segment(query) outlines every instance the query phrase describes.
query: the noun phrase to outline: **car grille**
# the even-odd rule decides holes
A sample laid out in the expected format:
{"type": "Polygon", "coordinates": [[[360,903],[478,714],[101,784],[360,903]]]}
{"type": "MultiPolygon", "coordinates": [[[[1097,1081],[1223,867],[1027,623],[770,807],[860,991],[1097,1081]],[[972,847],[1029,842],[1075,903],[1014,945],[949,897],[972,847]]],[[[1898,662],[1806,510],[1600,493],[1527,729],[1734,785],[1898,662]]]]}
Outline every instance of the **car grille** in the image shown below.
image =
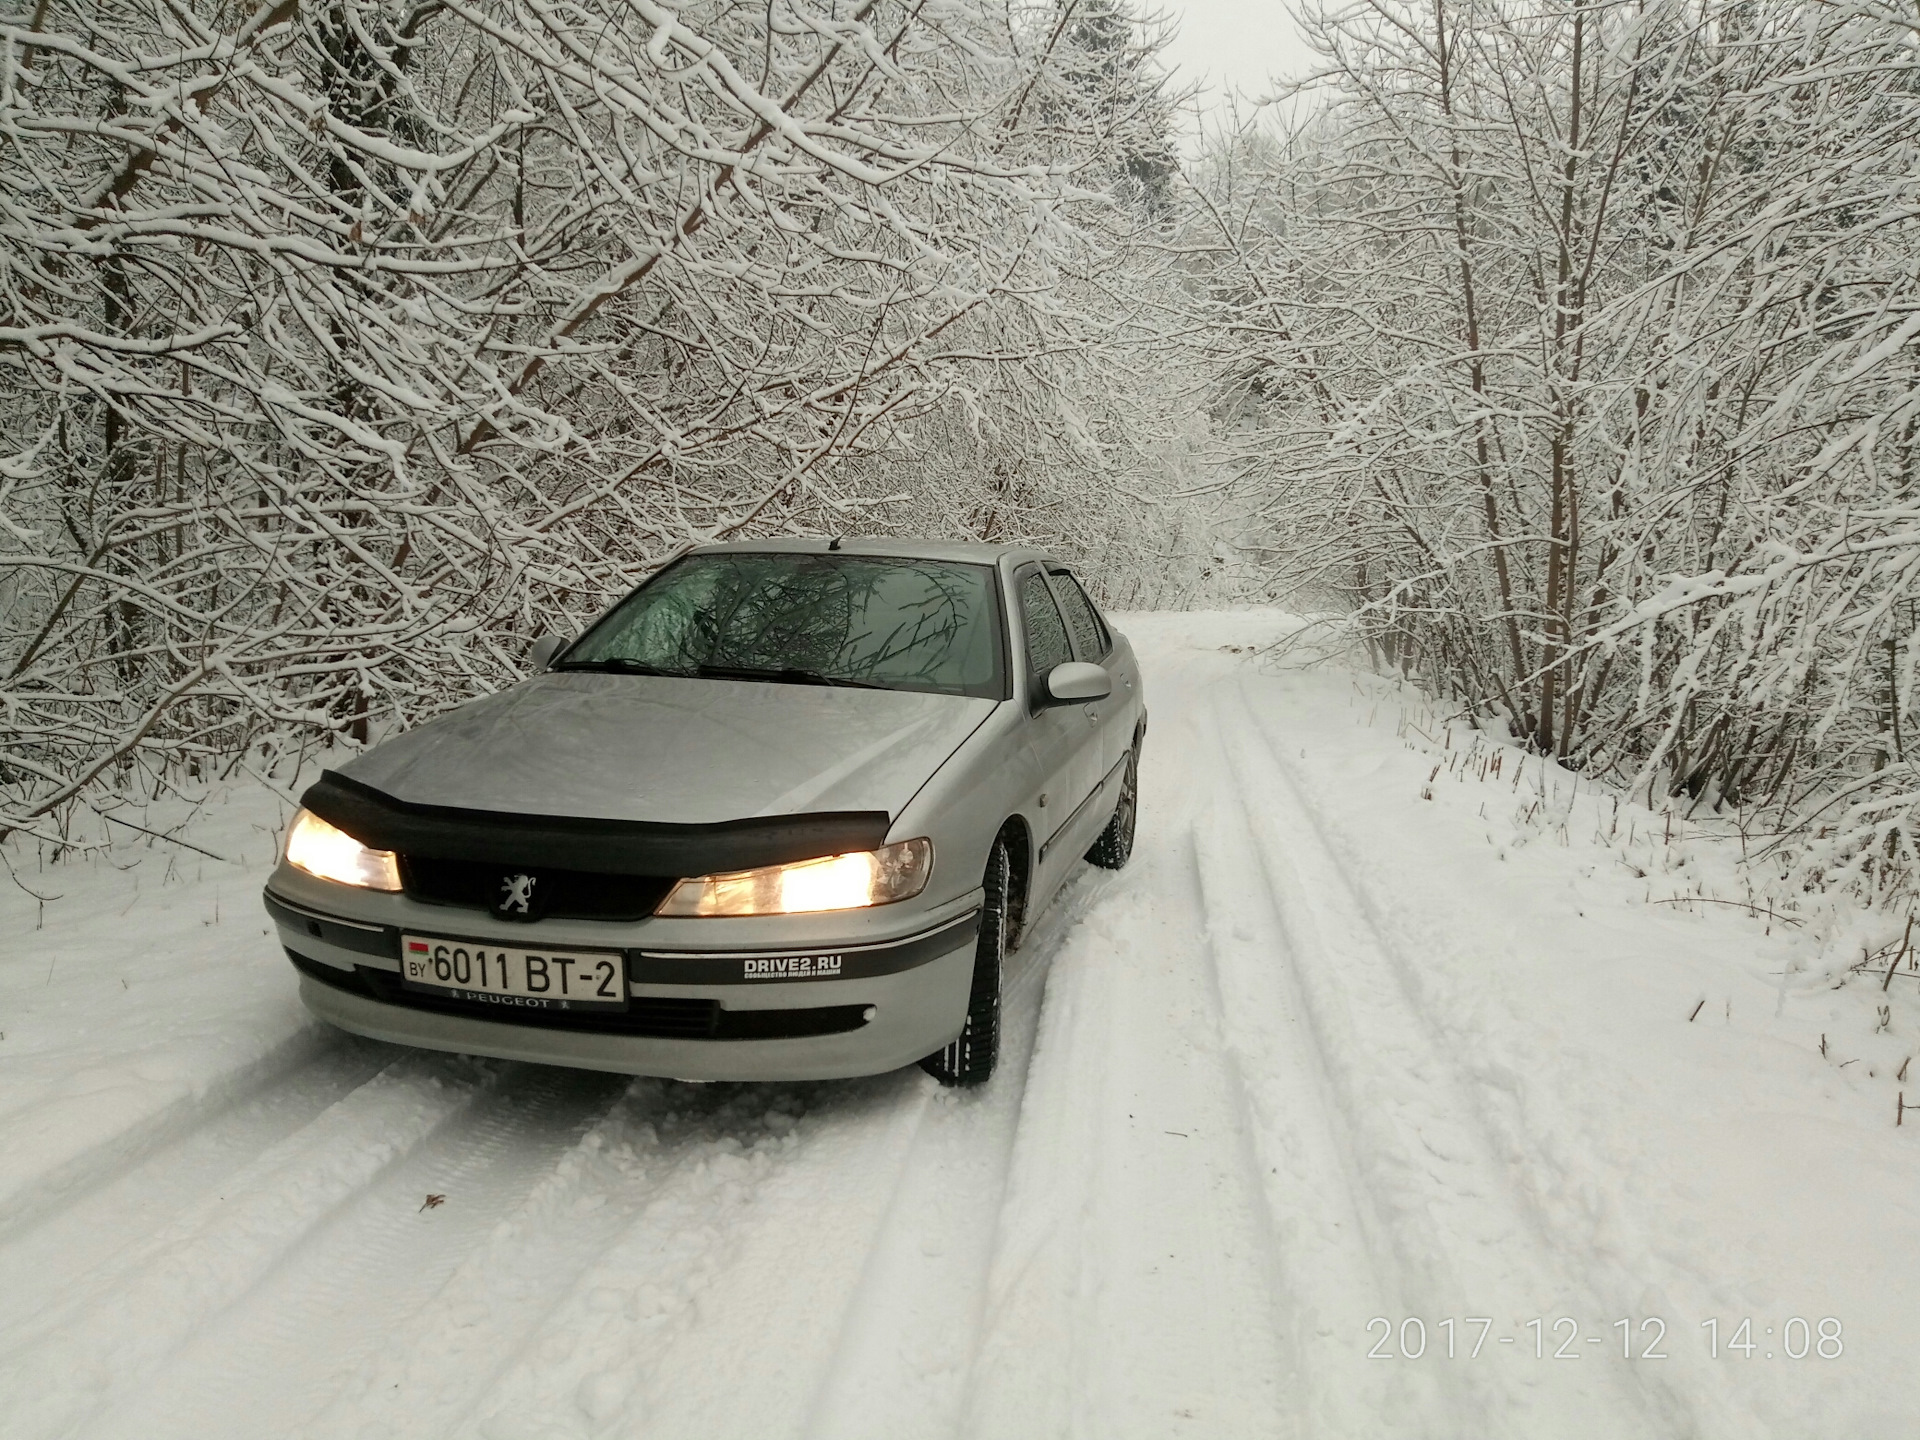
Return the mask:
{"type": "Polygon", "coordinates": [[[350,972],[313,960],[288,948],[287,957],[302,974],[331,987],[392,1005],[528,1027],[619,1034],[651,1038],[734,1040],[801,1038],[854,1031],[867,1023],[867,1007],[863,1004],[764,1010],[727,1010],[713,999],[645,996],[630,996],[628,1011],[619,1013],[572,1011],[508,1011],[407,989],[394,972],[361,965],[350,972]]]}
{"type": "MultiPolygon", "coordinates": [[[[637,920],[649,917],[679,877],[612,875],[526,865],[525,872],[536,876],[541,918],[609,920],[637,920]]],[[[430,903],[489,911],[500,897],[503,878],[520,866],[406,855],[401,860],[403,882],[407,895],[430,903]]]]}

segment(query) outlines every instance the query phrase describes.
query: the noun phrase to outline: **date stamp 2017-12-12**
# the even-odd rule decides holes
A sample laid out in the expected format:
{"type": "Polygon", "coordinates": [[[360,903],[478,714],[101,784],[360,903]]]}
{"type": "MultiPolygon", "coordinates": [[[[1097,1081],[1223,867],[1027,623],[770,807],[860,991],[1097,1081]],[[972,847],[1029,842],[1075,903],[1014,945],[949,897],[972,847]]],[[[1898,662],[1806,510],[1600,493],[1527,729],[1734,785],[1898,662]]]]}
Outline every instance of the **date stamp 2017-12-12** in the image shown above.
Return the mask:
{"type": "MultiPolygon", "coordinates": [[[[1396,1322],[1378,1315],[1367,1322],[1368,1335],[1375,1338],[1366,1355],[1370,1360],[1471,1359],[1505,1350],[1538,1359],[1577,1360],[1590,1356],[1652,1362],[1669,1358],[1672,1341],[1667,1322],[1659,1317],[1615,1320],[1589,1334],[1575,1317],[1535,1318],[1511,1326],[1518,1334],[1495,1334],[1497,1321],[1485,1316],[1446,1317],[1430,1322],[1414,1316],[1396,1322]]],[[[1844,1353],[1843,1324],[1838,1318],[1793,1316],[1771,1323],[1747,1317],[1734,1321],[1710,1319],[1698,1323],[1711,1358],[1835,1360],[1844,1353]]]]}

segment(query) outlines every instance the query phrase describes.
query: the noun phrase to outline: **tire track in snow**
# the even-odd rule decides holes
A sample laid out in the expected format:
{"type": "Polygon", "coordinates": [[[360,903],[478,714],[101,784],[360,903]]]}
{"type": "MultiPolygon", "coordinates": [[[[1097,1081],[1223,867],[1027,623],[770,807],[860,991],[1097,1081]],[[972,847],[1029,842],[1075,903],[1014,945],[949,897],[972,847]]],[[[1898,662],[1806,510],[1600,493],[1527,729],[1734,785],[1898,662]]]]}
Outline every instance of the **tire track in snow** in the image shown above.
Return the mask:
{"type": "MultiPolygon", "coordinates": [[[[791,1094],[743,1086],[697,1086],[651,1079],[635,1079],[607,1112],[587,1128],[516,1207],[462,1257],[444,1285],[413,1313],[395,1318],[389,1343],[342,1381],[325,1410],[297,1432],[304,1437],[470,1434],[477,1414],[501,1408],[493,1394],[514,1367],[536,1367],[555,1346],[568,1354],[565,1312],[570,1304],[592,1314],[618,1310],[623,1320],[639,1320],[639,1297],[598,1283],[602,1255],[616,1247],[658,1198],[692,1181],[719,1156],[778,1146],[791,1134],[801,1102],[791,1094]]],[[[586,1422],[620,1398],[618,1384],[582,1376],[582,1386],[554,1423],[586,1422]]]]}
{"type": "Polygon", "coordinates": [[[613,1105],[628,1082],[622,1076],[509,1064],[469,1103],[353,1192],[240,1297],[178,1349],[154,1381],[88,1428],[100,1440],[195,1440],[207,1434],[284,1434],[319,1411],[346,1376],[386,1347],[420,1342],[407,1323],[456,1268],[553,1168],[578,1137],[613,1105]],[[430,1211],[422,1206],[428,1194],[446,1198],[430,1211]]]}
{"type": "Polygon", "coordinates": [[[888,1206],[871,1242],[831,1360],[815,1391],[802,1433],[809,1440],[892,1440],[904,1435],[949,1435],[959,1423],[985,1296],[985,1282],[1050,965],[1066,931],[1099,899],[1102,888],[1083,876],[1041,914],[1011,962],[1002,1018],[1002,1054],[993,1082],[981,1091],[931,1090],[888,1206]]]}
{"type": "MultiPolygon", "coordinates": [[[[282,1085],[342,1043],[340,1035],[310,1021],[247,1061],[148,1113],[132,1117],[121,1128],[91,1141],[53,1164],[37,1171],[0,1169],[0,1245],[4,1245],[63,1209],[88,1190],[105,1184],[239,1104],[282,1085]]],[[[38,1098],[0,1116],[9,1135],[8,1148],[16,1166],[22,1150],[31,1151],[38,1136],[17,1134],[21,1129],[37,1129],[52,1137],[58,1150],[69,1110],[89,1111],[92,1097],[59,1095],[38,1098]]]]}
{"type": "Polygon", "coordinates": [[[1407,1315],[1404,1278],[1381,1240],[1386,1227],[1378,1213],[1311,1014],[1300,990],[1276,904],[1255,849],[1252,821],[1235,789],[1222,785],[1209,814],[1193,826],[1195,910],[1222,1019],[1222,1051],[1229,1065],[1276,1255],[1276,1291],[1292,1356],[1292,1401],[1305,1436],[1435,1436],[1445,1433],[1445,1378],[1419,1368],[1386,1366],[1365,1359],[1366,1321],[1374,1315],[1407,1315]]]}
{"type": "Polygon", "coordinates": [[[706,1087],[721,1101],[696,1123],[696,1136],[656,1186],[640,1198],[621,1232],[546,1316],[472,1411],[478,1434],[491,1440],[644,1432],[649,1438],[795,1434],[818,1376],[829,1361],[843,1311],[927,1098],[916,1070],[863,1081],[788,1086],[732,1085],[706,1087]]]}
{"type": "Polygon", "coordinates": [[[8,1440],[30,1440],[74,1434],[109,1406],[152,1382],[175,1352],[203,1325],[244,1294],[334,1210],[470,1102],[493,1072],[474,1064],[411,1056],[394,1063],[235,1173],[224,1192],[193,1203],[150,1235],[138,1263],[106,1284],[100,1277],[78,1291],[44,1329],[0,1359],[0,1394],[8,1397],[8,1440]]]}
{"type": "MultiPolygon", "coordinates": [[[[1445,1061],[1452,1087],[1506,1181],[1504,1191],[1540,1255],[1578,1257],[1575,1307],[1554,1312],[1592,1321],[1711,1312],[1712,1306],[1674,1304],[1648,1276],[1666,1272],[1623,1216],[1609,1213],[1603,1234],[1593,1224],[1569,1225],[1541,1194],[1538,1176],[1572,1171],[1578,1188],[1580,1160],[1553,1136],[1532,1135],[1507,1119],[1472,1064],[1451,1056],[1445,1061]]],[[[1336,872],[1347,904],[1372,938],[1392,975],[1392,991],[1437,1058],[1457,1045],[1433,1009],[1412,953],[1458,939],[1434,936],[1432,915],[1423,915],[1420,937],[1410,932],[1400,908],[1383,900],[1365,875],[1366,849],[1345,833],[1311,779],[1285,752],[1242,689],[1239,698],[1244,715],[1310,832],[1317,857],[1336,872]]],[[[1711,1361],[1677,1343],[1677,1331],[1670,1331],[1665,1362],[1616,1362],[1607,1346],[1608,1366],[1647,1411],[1658,1416],[1659,1433],[1679,1436],[1714,1435],[1741,1440],[1766,1432],[1766,1426],[1711,1361]]]]}
{"type": "Polygon", "coordinates": [[[91,1185],[64,1196],[56,1209],[0,1238],[0,1354],[8,1353],[87,1296],[106,1292],[153,1255],[159,1234],[181,1213],[208,1197],[225,1193],[235,1174],[264,1152],[312,1122],[402,1053],[384,1045],[345,1038],[261,1086],[228,1095],[224,1103],[198,1109],[196,1125],[164,1144],[147,1147],[139,1158],[96,1171],[91,1185]]]}
{"type": "Polygon", "coordinates": [[[1192,796],[1186,766],[1202,741],[1187,686],[1155,678],[1168,699],[1154,714],[1159,765],[1144,766],[1141,842],[1128,869],[1113,879],[1064,944],[1049,976],[988,1283],[982,1332],[962,1434],[992,1440],[1013,1436],[1081,1437],[1272,1436],[1290,1432],[1289,1355],[1273,1311],[1275,1273],[1258,1179],[1243,1138],[1232,1082],[1220,1055],[1220,1016],[1200,950],[1200,925],[1180,819],[1192,796]]]}
{"type": "MultiPolygon", "coordinates": [[[[1497,1334],[1521,1336],[1527,1319],[1570,1315],[1596,1320],[1596,1300],[1540,1232],[1465,1079],[1406,990],[1404,960],[1375,926],[1285,763],[1238,687],[1218,705],[1220,734],[1239,784],[1261,788],[1271,804],[1249,813],[1251,835],[1283,929],[1283,952],[1314,1031],[1327,1080],[1353,1137],[1352,1153],[1381,1222],[1375,1254],[1390,1257],[1402,1276],[1405,1311],[1388,1319],[1490,1316],[1497,1334]]],[[[1493,1354],[1449,1361],[1430,1350],[1428,1360],[1389,1364],[1443,1366],[1460,1412],[1452,1417],[1461,1434],[1568,1437],[1698,1433],[1691,1414],[1596,1355],[1558,1363],[1507,1352],[1496,1344],[1493,1354]]]]}

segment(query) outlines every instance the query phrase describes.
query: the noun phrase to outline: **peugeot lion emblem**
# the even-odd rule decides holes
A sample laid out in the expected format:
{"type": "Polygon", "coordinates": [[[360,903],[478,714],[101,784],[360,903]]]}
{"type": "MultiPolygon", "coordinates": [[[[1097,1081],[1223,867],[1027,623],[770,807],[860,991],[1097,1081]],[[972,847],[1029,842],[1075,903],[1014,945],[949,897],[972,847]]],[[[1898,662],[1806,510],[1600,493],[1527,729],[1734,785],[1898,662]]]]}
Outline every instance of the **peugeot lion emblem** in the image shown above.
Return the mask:
{"type": "Polygon", "coordinates": [[[503,896],[498,908],[501,914],[513,913],[529,915],[536,877],[525,873],[504,876],[501,885],[503,896]]]}

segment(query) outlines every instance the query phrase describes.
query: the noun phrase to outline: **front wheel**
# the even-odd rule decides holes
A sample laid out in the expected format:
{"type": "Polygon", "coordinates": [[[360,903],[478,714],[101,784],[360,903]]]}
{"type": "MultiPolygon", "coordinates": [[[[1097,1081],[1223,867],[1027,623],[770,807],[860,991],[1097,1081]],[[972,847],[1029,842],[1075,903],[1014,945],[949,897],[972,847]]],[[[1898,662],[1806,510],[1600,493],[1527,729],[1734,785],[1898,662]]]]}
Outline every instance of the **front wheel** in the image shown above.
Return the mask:
{"type": "Polygon", "coordinates": [[[1002,979],[1006,949],[1008,899],[1011,881],[1011,861],[1006,842],[996,839],[983,880],[984,895],[967,1016],[961,1034],[941,1050],[918,1062],[945,1087],[971,1087],[987,1082],[997,1063],[1002,979]]]}
{"type": "Polygon", "coordinates": [[[1098,867],[1114,870],[1124,867],[1130,857],[1134,841],[1137,806],[1137,760],[1138,746],[1129,751],[1123,772],[1119,796],[1111,821],[1084,856],[1086,860],[1098,867]]]}

